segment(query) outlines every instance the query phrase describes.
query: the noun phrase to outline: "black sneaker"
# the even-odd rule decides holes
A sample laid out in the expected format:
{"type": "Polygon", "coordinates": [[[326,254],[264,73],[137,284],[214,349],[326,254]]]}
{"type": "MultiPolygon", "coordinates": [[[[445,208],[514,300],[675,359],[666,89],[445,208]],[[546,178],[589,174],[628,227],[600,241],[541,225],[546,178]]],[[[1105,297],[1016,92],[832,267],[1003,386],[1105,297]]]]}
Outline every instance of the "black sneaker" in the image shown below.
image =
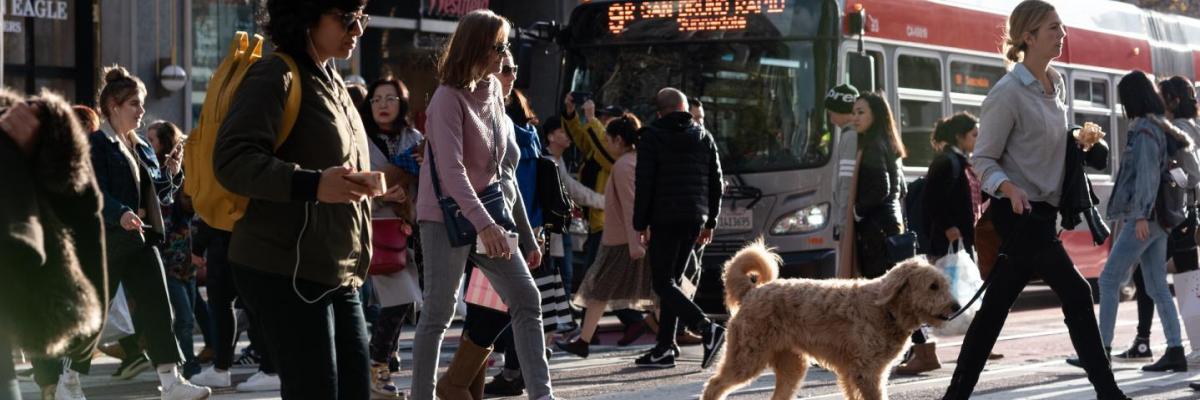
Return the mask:
{"type": "Polygon", "coordinates": [[[1135,338],[1129,349],[1121,353],[1113,355],[1113,358],[1118,361],[1130,361],[1153,360],[1153,354],[1150,348],[1149,340],[1144,338],[1135,338]]]}
{"type": "Polygon", "coordinates": [[[726,329],[717,323],[711,322],[702,329],[703,347],[703,356],[701,364],[701,369],[707,369],[713,362],[723,347],[726,329]]]}
{"type": "Polygon", "coordinates": [[[246,366],[258,366],[261,361],[261,357],[253,349],[248,347],[242,351],[241,355],[234,363],[235,365],[246,366]]]}
{"type": "Polygon", "coordinates": [[[128,362],[122,362],[117,371],[113,375],[114,378],[122,380],[128,380],[132,379],[143,372],[153,367],[144,352],[143,352],[128,360],[128,362]]]}
{"type": "Polygon", "coordinates": [[[672,349],[660,349],[657,346],[634,361],[638,367],[645,368],[675,368],[676,351],[672,349]]]}
{"type": "Polygon", "coordinates": [[[589,354],[589,343],[584,341],[580,338],[577,338],[568,342],[559,341],[555,341],[555,345],[558,349],[573,354],[582,358],[588,358],[589,354]]]}
{"type": "Polygon", "coordinates": [[[524,381],[520,378],[509,380],[504,378],[503,373],[500,373],[494,376],[492,380],[484,385],[484,394],[502,396],[518,396],[524,393],[524,381]]]}

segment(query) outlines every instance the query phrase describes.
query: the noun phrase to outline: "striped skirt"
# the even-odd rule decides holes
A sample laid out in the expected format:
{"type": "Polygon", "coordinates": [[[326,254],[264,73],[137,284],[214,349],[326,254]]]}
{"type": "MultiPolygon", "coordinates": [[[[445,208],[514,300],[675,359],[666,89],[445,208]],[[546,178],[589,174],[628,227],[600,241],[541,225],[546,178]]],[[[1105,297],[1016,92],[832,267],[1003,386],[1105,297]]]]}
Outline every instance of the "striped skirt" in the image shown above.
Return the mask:
{"type": "Polygon", "coordinates": [[[531,271],[533,277],[541,295],[541,305],[543,316],[544,332],[564,332],[573,329],[575,325],[568,300],[565,291],[560,271],[551,263],[543,262],[542,266],[531,271]]]}

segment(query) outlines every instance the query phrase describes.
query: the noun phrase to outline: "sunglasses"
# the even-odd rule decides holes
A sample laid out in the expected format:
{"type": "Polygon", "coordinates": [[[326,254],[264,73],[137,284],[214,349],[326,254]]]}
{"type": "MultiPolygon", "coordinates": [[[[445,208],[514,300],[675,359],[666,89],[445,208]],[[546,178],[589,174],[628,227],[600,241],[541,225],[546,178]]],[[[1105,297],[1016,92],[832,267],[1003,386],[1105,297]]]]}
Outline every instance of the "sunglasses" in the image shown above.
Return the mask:
{"type": "Polygon", "coordinates": [[[507,65],[503,66],[501,72],[502,74],[516,76],[518,72],[518,66],[514,66],[507,65]]]}
{"type": "Polygon", "coordinates": [[[502,43],[496,44],[493,48],[498,54],[502,55],[508,51],[509,51],[510,47],[510,43],[506,41],[502,43]]]}
{"type": "Polygon", "coordinates": [[[365,30],[370,19],[370,15],[359,12],[336,12],[336,11],[331,14],[338,16],[346,31],[352,30],[356,23],[361,29],[365,30]]]}

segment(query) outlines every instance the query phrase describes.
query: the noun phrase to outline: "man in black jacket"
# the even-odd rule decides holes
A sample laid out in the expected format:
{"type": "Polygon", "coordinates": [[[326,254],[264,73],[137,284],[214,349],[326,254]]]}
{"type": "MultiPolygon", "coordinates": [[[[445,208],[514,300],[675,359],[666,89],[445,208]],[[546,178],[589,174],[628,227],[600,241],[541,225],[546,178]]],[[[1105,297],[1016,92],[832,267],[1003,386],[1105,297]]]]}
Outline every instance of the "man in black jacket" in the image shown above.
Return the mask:
{"type": "Polygon", "coordinates": [[[690,328],[702,334],[704,349],[702,368],[707,368],[712,362],[724,339],[725,329],[708,319],[700,308],[681,291],[679,284],[694,245],[704,245],[711,241],[720,208],[722,189],[722,175],[716,146],[712,136],[692,119],[685,94],[673,88],[664,88],[655,96],[659,119],[642,129],[637,157],[634,219],[633,225],[641,234],[642,241],[647,244],[654,290],[660,299],[661,321],[655,348],[635,362],[640,367],[672,368],[677,351],[676,340],[677,321],[681,319],[690,328]]]}

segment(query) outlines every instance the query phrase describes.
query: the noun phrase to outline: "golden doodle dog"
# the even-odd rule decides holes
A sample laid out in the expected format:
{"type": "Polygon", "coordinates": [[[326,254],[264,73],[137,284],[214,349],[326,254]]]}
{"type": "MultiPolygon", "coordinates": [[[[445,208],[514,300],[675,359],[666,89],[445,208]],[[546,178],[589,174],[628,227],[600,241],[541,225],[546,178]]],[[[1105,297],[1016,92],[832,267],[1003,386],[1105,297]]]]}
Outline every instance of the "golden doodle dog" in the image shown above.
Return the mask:
{"type": "Polygon", "coordinates": [[[886,380],[890,367],[906,346],[913,331],[924,323],[938,326],[961,307],[949,292],[949,282],[940,271],[921,258],[905,260],[880,278],[846,280],[777,279],[780,257],[758,240],[738,252],[724,267],[726,304],[732,316],[728,323],[724,355],[714,376],[705,384],[702,400],[723,400],[730,391],[747,383],[768,367],[774,368],[776,379],[772,400],[793,399],[800,386],[810,362],[815,361],[835,373],[845,398],[857,400],[886,399],[886,380]]]}

